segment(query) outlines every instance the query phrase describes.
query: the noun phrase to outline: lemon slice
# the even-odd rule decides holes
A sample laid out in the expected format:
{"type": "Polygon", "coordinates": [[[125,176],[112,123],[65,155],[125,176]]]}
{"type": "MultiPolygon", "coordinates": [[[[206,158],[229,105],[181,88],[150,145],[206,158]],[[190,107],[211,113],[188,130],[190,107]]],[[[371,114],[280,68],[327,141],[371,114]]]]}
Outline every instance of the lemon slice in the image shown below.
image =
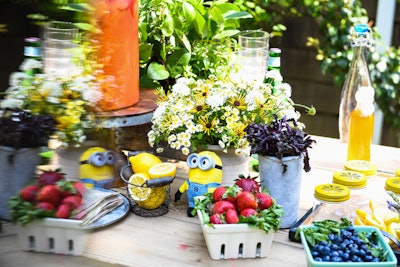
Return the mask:
{"type": "Polygon", "coordinates": [[[356,216],[356,218],[354,220],[354,225],[356,225],[363,226],[364,224],[363,220],[358,216],[356,216]]]}
{"type": "Polygon", "coordinates": [[[131,165],[132,169],[134,173],[147,173],[150,168],[155,165],[162,162],[161,159],[154,155],[150,153],[146,152],[141,152],[137,154],[129,157],[129,161],[131,165]]]}
{"type": "Polygon", "coordinates": [[[160,163],[156,164],[149,169],[148,172],[149,175],[151,179],[158,178],[166,177],[170,176],[173,178],[175,177],[176,173],[176,166],[172,163],[166,162],[162,162],[164,163],[160,163]]]}
{"type": "Polygon", "coordinates": [[[382,230],[384,230],[388,227],[382,223],[378,223],[380,222],[376,221],[372,215],[373,214],[367,214],[366,218],[365,219],[366,224],[370,226],[374,226],[382,230]]]}
{"type": "Polygon", "coordinates": [[[393,236],[400,241],[400,235],[399,237],[398,233],[400,230],[400,223],[392,222],[387,228],[387,232],[388,232],[393,236]]]}
{"type": "Polygon", "coordinates": [[[133,173],[129,179],[128,190],[130,195],[133,200],[137,201],[141,201],[146,200],[149,196],[151,192],[151,189],[146,187],[146,182],[149,178],[149,176],[145,173],[135,173],[134,175],[133,173]]]}
{"type": "Polygon", "coordinates": [[[364,210],[359,209],[355,209],[357,210],[355,211],[357,215],[359,218],[364,220],[366,218],[367,214],[364,210]]]}

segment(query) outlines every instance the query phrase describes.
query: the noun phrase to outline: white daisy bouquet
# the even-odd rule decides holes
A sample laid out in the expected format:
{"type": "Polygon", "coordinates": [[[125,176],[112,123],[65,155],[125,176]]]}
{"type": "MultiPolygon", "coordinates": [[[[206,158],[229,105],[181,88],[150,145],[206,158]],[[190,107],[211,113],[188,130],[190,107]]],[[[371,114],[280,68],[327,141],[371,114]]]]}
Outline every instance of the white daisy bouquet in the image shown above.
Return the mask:
{"type": "Polygon", "coordinates": [[[64,145],[71,144],[80,144],[86,139],[85,130],[92,126],[94,122],[94,113],[91,112],[102,96],[97,77],[90,74],[79,73],[66,76],[55,75],[54,73],[48,74],[40,74],[29,75],[29,70],[41,68],[40,62],[32,59],[28,59],[20,65],[21,72],[16,72],[10,75],[10,87],[5,91],[6,95],[4,99],[0,104],[1,109],[8,109],[6,108],[28,110],[33,114],[44,114],[51,115],[56,121],[56,135],[64,145]]]}
{"type": "Polygon", "coordinates": [[[152,123],[152,128],[148,134],[148,139],[150,146],[157,147],[157,152],[162,152],[165,146],[181,151],[185,156],[199,148],[204,148],[208,145],[218,145],[225,151],[229,148],[234,148],[237,154],[241,153],[249,144],[246,138],[246,127],[251,123],[268,123],[273,121],[275,117],[280,118],[292,118],[297,121],[301,114],[295,110],[295,105],[291,99],[291,86],[283,82],[279,73],[271,72],[267,77],[268,83],[261,84],[239,81],[230,78],[222,79],[213,77],[203,80],[197,80],[186,78],[179,78],[167,94],[161,89],[157,91],[158,97],[157,103],[158,107],[153,114],[152,123]]]}

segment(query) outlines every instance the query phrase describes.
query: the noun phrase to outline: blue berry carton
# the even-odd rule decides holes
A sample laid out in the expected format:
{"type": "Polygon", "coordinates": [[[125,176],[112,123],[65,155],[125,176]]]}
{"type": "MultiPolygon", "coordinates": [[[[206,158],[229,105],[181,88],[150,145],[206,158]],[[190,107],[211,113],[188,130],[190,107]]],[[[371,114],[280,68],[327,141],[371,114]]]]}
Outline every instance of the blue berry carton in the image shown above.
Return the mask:
{"type": "MultiPolygon", "coordinates": [[[[378,237],[378,243],[383,249],[387,256],[385,261],[377,262],[365,262],[367,261],[359,262],[349,262],[319,261],[315,260],[313,256],[312,257],[312,252],[306,240],[304,233],[300,230],[300,237],[306,254],[307,266],[310,267],[351,267],[356,266],[361,267],[393,267],[397,266],[397,259],[395,255],[379,229],[375,227],[371,226],[353,226],[356,231],[360,232],[371,233],[375,233],[378,237]]],[[[301,227],[304,229],[316,227],[312,225],[306,225],[301,227]]]]}

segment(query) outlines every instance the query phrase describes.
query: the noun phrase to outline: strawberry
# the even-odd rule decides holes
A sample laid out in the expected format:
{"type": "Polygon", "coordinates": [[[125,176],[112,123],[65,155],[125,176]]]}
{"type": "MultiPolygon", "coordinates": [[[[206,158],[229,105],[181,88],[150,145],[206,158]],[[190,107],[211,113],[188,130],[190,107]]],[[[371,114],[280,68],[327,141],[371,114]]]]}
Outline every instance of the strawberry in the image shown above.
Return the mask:
{"type": "Polygon", "coordinates": [[[59,181],[64,179],[65,178],[65,174],[63,173],[61,173],[61,169],[57,169],[55,170],[43,171],[43,173],[41,173],[37,179],[37,184],[40,185],[53,185],[57,183],[59,181]]]}
{"type": "Polygon", "coordinates": [[[39,202],[38,204],[37,202],[37,207],[40,209],[42,209],[46,211],[52,211],[56,208],[55,207],[52,203],[46,202],[39,202]]]}
{"type": "Polygon", "coordinates": [[[210,217],[210,223],[215,224],[223,224],[223,222],[221,218],[221,215],[219,214],[212,214],[210,217]]]}
{"type": "Polygon", "coordinates": [[[46,185],[42,187],[38,194],[36,199],[37,199],[38,202],[49,202],[56,206],[58,206],[59,203],[61,198],[61,192],[60,188],[56,185],[46,185]]]}
{"type": "Polygon", "coordinates": [[[239,220],[238,215],[236,209],[228,209],[226,212],[225,219],[228,224],[234,224],[238,222],[239,220]]]}
{"type": "Polygon", "coordinates": [[[71,212],[70,207],[66,204],[63,204],[59,205],[55,214],[56,217],[59,218],[65,219],[69,218],[71,212]]]}
{"type": "Polygon", "coordinates": [[[272,206],[273,202],[273,200],[270,195],[267,194],[262,192],[260,192],[256,194],[256,197],[259,209],[262,210],[266,209],[272,206]]]}
{"type": "Polygon", "coordinates": [[[240,174],[239,179],[236,179],[234,184],[242,188],[242,190],[250,192],[258,192],[260,191],[260,187],[259,183],[255,180],[257,178],[255,177],[251,178],[250,176],[244,177],[242,174],[241,176],[240,174]]]}
{"type": "Polygon", "coordinates": [[[40,189],[41,188],[37,185],[31,185],[24,187],[20,192],[20,196],[22,200],[27,201],[31,203],[34,203],[36,199],[36,195],[37,195],[40,189]]]}
{"type": "Polygon", "coordinates": [[[255,215],[256,214],[256,210],[252,208],[247,208],[245,209],[240,212],[240,216],[243,216],[247,218],[252,215],[255,215]]]}
{"type": "Polygon", "coordinates": [[[81,195],[79,196],[83,197],[87,189],[87,187],[81,182],[75,182],[74,181],[73,186],[77,192],[77,195],[81,195]]]}
{"type": "Polygon", "coordinates": [[[226,192],[226,188],[224,186],[220,186],[216,188],[213,193],[213,202],[215,203],[222,200],[223,198],[224,193],[226,192]]]}
{"type": "Polygon", "coordinates": [[[251,192],[245,191],[243,191],[239,193],[236,199],[236,205],[239,212],[240,212],[247,208],[251,208],[256,209],[258,205],[255,197],[251,192]]]}
{"type": "Polygon", "coordinates": [[[230,202],[225,200],[222,200],[215,203],[212,209],[212,213],[215,214],[221,214],[225,213],[228,209],[236,209],[235,205],[234,204],[230,202]]]}
{"type": "Polygon", "coordinates": [[[65,204],[69,206],[72,210],[77,209],[80,205],[82,201],[82,198],[80,196],[74,195],[70,195],[72,196],[68,196],[62,199],[61,204],[65,204]]]}

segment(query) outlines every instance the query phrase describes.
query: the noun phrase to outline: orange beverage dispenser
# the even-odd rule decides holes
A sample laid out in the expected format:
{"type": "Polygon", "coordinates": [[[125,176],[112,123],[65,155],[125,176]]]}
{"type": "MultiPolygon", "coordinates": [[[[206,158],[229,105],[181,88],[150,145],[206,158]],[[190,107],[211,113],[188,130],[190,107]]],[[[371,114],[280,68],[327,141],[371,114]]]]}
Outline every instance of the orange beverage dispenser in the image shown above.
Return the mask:
{"type": "Polygon", "coordinates": [[[98,46],[97,54],[98,62],[102,66],[103,74],[101,77],[101,88],[103,96],[97,107],[102,111],[110,111],[124,109],[132,106],[139,101],[139,49],[138,26],[138,0],[94,0],[93,4],[95,8],[94,18],[97,24],[99,33],[95,35],[95,41],[98,46]]]}

